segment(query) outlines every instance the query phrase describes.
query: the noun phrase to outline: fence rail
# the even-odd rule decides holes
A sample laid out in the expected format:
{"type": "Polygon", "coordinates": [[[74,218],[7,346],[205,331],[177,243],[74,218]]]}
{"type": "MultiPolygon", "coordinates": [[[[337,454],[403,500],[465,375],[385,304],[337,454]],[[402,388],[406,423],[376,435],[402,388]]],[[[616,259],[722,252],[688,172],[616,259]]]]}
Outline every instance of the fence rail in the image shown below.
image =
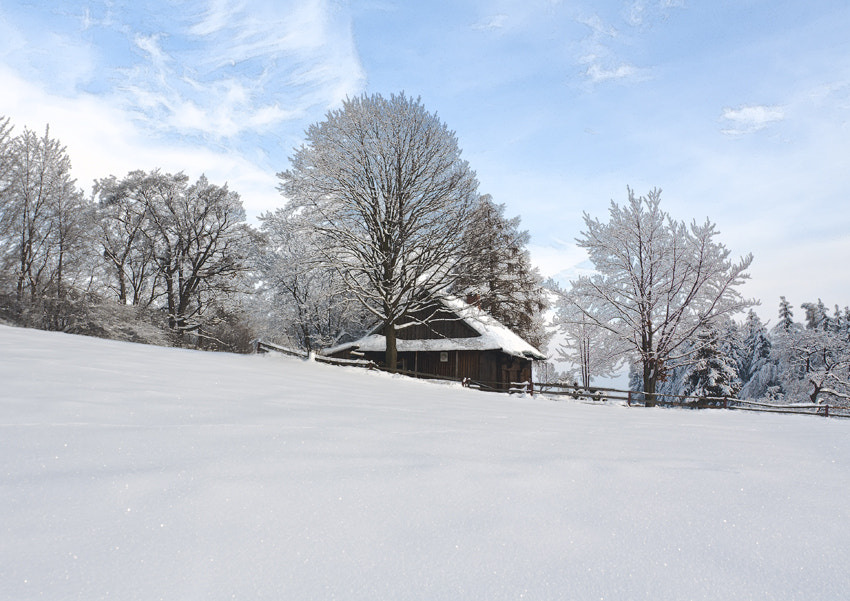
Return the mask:
{"type": "MultiPolygon", "coordinates": [[[[512,382],[507,385],[502,382],[480,381],[469,378],[457,378],[407,370],[397,370],[393,373],[423,379],[459,383],[463,386],[489,392],[514,393],[535,395],[540,394],[550,397],[564,397],[591,402],[598,402],[615,400],[624,401],[630,406],[642,406],[647,393],[600,387],[584,387],[573,384],[534,382],[512,382]]],[[[802,403],[781,405],[726,397],[701,397],[655,393],[655,403],[660,406],[699,409],[722,409],[810,415],[850,418],[850,407],[821,404],[802,403]]],[[[263,341],[257,339],[254,350],[258,353],[274,352],[333,365],[357,367],[383,371],[389,371],[370,360],[358,359],[338,359],[310,353],[263,341]]]]}
{"type": "MultiPolygon", "coordinates": [[[[703,397],[655,393],[655,401],[658,406],[698,409],[721,409],[768,412],[850,418],[850,407],[824,404],[801,403],[785,404],[776,404],[725,397],[703,397]]],[[[534,383],[535,390],[547,395],[561,395],[584,400],[625,400],[629,406],[640,406],[646,403],[643,399],[648,393],[606,388],[587,388],[574,385],[543,383],[534,383]]]]}
{"type": "Polygon", "coordinates": [[[350,366],[374,369],[378,367],[373,361],[360,359],[340,359],[318,355],[301,350],[274,344],[260,340],[254,341],[255,352],[261,354],[269,352],[274,352],[303,359],[311,359],[323,363],[340,366],[350,366]]]}

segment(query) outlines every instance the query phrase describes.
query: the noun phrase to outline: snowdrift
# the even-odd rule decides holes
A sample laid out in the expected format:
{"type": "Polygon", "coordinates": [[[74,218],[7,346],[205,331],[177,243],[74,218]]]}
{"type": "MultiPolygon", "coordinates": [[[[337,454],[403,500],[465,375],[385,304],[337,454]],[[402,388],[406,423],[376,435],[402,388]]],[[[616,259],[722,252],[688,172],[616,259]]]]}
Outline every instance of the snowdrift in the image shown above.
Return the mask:
{"type": "Polygon", "coordinates": [[[455,600],[474,599],[845,599],[850,588],[850,525],[846,511],[850,479],[850,421],[801,416],[632,408],[504,396],[273,356],[237,356],[152,347],[0,326],[0,599],[177,599],[388,599],[455,600]]]}

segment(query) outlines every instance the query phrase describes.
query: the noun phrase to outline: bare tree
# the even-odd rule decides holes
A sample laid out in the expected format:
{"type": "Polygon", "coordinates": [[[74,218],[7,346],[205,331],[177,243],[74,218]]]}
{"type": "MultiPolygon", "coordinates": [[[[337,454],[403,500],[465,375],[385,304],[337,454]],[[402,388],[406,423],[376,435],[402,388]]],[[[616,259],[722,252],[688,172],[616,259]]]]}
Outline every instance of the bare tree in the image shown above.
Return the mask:
{"type": "Polygon", "coordinates": [[[562,341],[556,348],[558,359],[573,366],[566,374],[572,379],[580,381],[583,387],[589,388],[594,377],[613,377],[622,364],[627,347],[617,338],[609,335],[608,331],[602,328],[563,291],[551,281],[548,286],[560,296],[559,301],[556,305],[556,309],[552,324],[564,335],[562,341]]]}
{"type": "Polygon", "coordinates": [[[73,257],[78,255],[80,238],[84,230],[82,223],[86,209],[82,194],[77,188],[70,174],[70,161],[65,148],[59,141],[50,137],[48,127],[42,137],[27,129],[10,141],[11,163],[6,171],[0,227],[3,241],[0,245],[5,272],[14,274],[13,286],[18,300],[34,303],[48,295],[63,298],[66,290],[64,284],[70,273],[70,263],[73,257]]]}
{"type": "Polygon", "coordinates": [[[386,339],[386,358],[389,369],[396,368],[396,325],[403,316],[430,305],[435,297],[449,290],[457,277],[453,269],[459,255],[466,218],[476,196],[477,180],[466,162],[462,160],[456,137],[434,114],[428,113],[420,102],[399,94],[386,99],[378,95],[347,99],[340,110],[331,111],[324,121],[308,127],[305,144],[291,157],[291,168],[279,174],[282,193],[310,216],[325,265],[336,271],[362,305],[381,322],[386,339]]]}
{"type": "Polygon", "coordinates": [[[676,222],[660,209],[660,190],[654,189],[645,197],[638,197],[628,188],[628,202],[623,208],[611,202],[609,223],[603,223],[584,214],[586,229],[577,243],[587,250],[597,273],[574,281],[568,301],[594,324],[628,347],[642,367],[643,392],[647,393],[647,404],[653,405],[657,382],[664,378],[665,371],[687,357],[687,342],[702,328],[709,327],[724,316],[731,316],[757,303],[741,296],[736,288],[748,279],[747,269],[753,260],[750,254],[733,263],[725,246],[714,241],[718,233],[714,224],[707,220],[704,224],[676,222]]]}
{"type": "MultiPolygon", "coordinates": [[[[14,162],[13,139],[12,132],[13,128],[9,118],[0,117],[0,198],[5,198],[5,194],[6,190],[9,185],[14,162]]],[[[0,205],[0,224],[3,216],[5,202],[0,205]]]]}
{"type": "Polygon", "coordinates": [[[287,209],[278,209],[274,212],[260,215],[261,228],[267,239],[267,247],[256,259],[263,283],[262,292],[268,306],[264,311],[268,325],[270,339],[283,336],[287,344],[294,344],[305,350],[310,351],[335,345],[343,339],[362,335],[370,325],[359,302],[346,288],[343,280],[336,271],[322,266],[321,257],[310,223],[287,209]]]}
{"type": "Polygon", "coordinates": [[[96,181],[94,193],[99,199],[98,239],[107,268],[106,286],[116,294],[119,303],[148,307],[162,295],[161,279],[155,260],[154,240],[151,234],[149,209],[156,188],[147,184],[153,182],[145,171],[133,171],[119,182],[114,176],[96,181]]]}
{"type": "Polygon", "coordinates": [[[202,322],[201,316],[222,297],[243,292],[242,276],[248,269],[247,257],[254,234],[245,223],[245,214],[238,194],[223,186],[213,185],[203,176],[191,186],[185,173],[164,174],[156,170],[149,173],[135,171],[120,181],[102,180],[99,185],[104,221],[101,238],[104,254],[115,275],[119,302],[129,302],[126,280],[133,286],[133,303],[141,303],[145,290],[149,303],[161,297],[167,311],[170,327],[180,334],[198,329],[202,322]]]}

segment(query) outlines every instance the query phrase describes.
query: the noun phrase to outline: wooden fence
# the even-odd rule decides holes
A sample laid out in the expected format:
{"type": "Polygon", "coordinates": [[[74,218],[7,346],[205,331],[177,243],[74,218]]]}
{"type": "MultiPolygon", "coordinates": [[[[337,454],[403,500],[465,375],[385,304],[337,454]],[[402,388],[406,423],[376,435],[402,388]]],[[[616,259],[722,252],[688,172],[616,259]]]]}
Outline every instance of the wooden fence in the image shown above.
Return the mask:
{"type": "MultiPolygon", "coordinates": [[[[843,417],[850,418],[850,407],[822,404],[803,403],[781,404],[773,404],[760,401],[743,400],[731,397],[702,397],[655,393],[656,405],[666,407],[678,407],[694,409],[721,409],[816,415],[827,417],[843,417]]],[[[533,388],[543,394],[557,396],[567,396],[571,398],[594,401],[609,400],[624,400],[630,406],[644,406],[646,393],[607,388],[586,388],[573,385],[542,383],[535,383],[533,388]]]]}
{"type": "Polygon", "coordinates": [[[294,349],[259,340],[254,342],[255,352],[261,354],[269,352],[274,352],[303,359],[311,359],[319,362],[333,365],[358,367],[370,369],[377,369],[378,367],[373,361],[358,359],[341,359],[333,358],[306,352],[299,349],[294,349]]]}
{"type": "MultiPolygon", "coordinates": [[[[592,402],[601,402],[611,400],[625,401],[629,406],[644,406],[646,393],[601,387],[585,387],[557,383],[527,382],[511,383],[507,390],[503,383],[473,380],[469,378],[457,378],[406,370],[396,370],[396,374],[430,380],[459,383],[463,386],[489,392],[537,395],[548,397],[563,397],[592,402]]],[[[655,393],[656,405],[666,407],[678,407],[694,409],[722,409],[815,415],[850,418],[850,407],[821,404],[801,403],[779,405],[756,401],[743,400],[729,397],[701,397],[655,393]]],[[[388,371],[372,361],[361,359],[336,359],[257,340],[254,347],[257,353],[274,352],[303,359],[309,359],[328,364],[388,371]]]]}

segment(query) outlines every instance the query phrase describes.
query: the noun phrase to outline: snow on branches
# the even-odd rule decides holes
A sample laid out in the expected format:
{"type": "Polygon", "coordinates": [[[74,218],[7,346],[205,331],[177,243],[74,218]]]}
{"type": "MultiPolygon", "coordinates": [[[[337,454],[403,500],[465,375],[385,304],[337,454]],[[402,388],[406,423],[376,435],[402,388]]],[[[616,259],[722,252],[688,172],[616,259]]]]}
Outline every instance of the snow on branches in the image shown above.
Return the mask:
{"type": "Polygon", "coordinates": [[[604,223],[585,214],[586,229],[577,243],[587,251],[596,271],[595,275],[582,277],[572,283],[572,290],[562,298],[592,324],[625,346],[641,367],[644,392],[655,393],[657,384],[670,369],[688,359],[688,343],[699,331],[752,306],[756,302],[743,298],[736,288],[748,279],[747,270],[752,261],[752,255],[743,256],[737,263],[730,260],[730,250],[715,240],[718,234],[715,224],[707,220],[701,224],[675,221],[660,208],[660,190],[656,189],[639,198],[628,188],[628,201],[623,207],[611,202],[609,221],[604,223]]]}

